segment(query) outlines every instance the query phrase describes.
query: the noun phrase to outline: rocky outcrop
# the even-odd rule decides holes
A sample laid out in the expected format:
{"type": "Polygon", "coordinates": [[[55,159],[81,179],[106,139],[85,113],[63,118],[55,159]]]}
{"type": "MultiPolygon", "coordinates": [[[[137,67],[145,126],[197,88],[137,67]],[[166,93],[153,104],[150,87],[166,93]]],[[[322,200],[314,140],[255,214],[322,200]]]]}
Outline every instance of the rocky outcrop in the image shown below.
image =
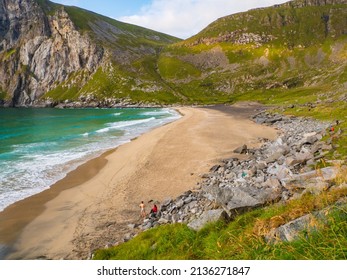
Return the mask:
{"type": "MultiPolygon", "coordinates": [[[[323,225],[328,223],[328,215],[332,212],[338,207],[340,209],[345,209],[347,202],[346,198],[341,198],[335,205],[327,207],[322,210],[313,212],[309,214],[300,217],[296,219],[282,225],[276,228],[273,228],[264,236],[266,241],[269,243],[285,242],[289,242],[294,241],[300,238],[307,238],[308,233],[317,232],[323,225]]],[[[343,187],[346,188],[346,186],[343,187]]]]}
{"type": "Polygon", "coordinates": [[[201,38],[189,46],[204,44],[208,46],[209,45],[213,45],[217,43],[228,42],[230,43],[242,45],[253,44],[257,46],[260,46],[273,40],[275,37],[271,35],[262,34],[248,33],[243,30],[235,30],[237,31],[228,32],[223,34],[219,34],[219,36],[218,37],[210,38],[201,38]]]}
{"type": "Polygon", "coordinates": [[[29,0],[17,1],[11,0],[7,1],[1,0],[0,20],[1,24],[0,37],[0,87],[11,96],[8,106],[30,105],[42,95],[68,78],[70,74],[79,71],[89,73],[93,73],[101,63],[104,56],[104,50],[96,45],[89,37],[78,32],[63,6],[46,13],[36,1],[29,0]]]}

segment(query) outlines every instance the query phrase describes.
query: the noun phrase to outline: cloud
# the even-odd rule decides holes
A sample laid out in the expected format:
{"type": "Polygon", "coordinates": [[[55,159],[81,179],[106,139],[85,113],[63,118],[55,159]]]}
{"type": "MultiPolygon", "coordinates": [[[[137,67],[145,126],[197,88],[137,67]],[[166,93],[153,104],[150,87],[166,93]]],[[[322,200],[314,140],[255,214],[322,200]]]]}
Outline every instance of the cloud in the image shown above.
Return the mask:
{"type": "Polygon", "coordinates": [[[180,38],[187,38],[197,33],[209,24],[218,18],[224,16],[243,11],[246,11],[253,8],[270,6],[276,4],[287,2],[282,0],[225,0],[153,0],[150,5],[144,6],[138,14],[117,18],[122,21],[138,25],[179,37],[180,38]]]}

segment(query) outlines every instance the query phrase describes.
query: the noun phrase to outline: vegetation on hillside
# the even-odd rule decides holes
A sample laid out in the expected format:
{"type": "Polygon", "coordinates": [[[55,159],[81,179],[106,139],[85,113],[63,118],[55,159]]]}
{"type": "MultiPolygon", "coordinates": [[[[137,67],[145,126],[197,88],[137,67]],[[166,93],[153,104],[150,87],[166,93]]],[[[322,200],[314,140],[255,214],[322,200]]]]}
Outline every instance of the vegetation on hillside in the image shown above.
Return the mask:
{"type": "Polygon", "coordinates": [[[239,98],[243,95],[253,99],[262,99],[266,98],[259,95],[269,92],[295,89],[304,91],[310,88],[316,90],[316,98],[328,88],[328,92],[334,91],[342,93],[346,82],[345,70],[347,65],[346,55],[347,51],[347,24],[345,20],[347,16],[347,4],[334,5],[312,6],[294,8],[289,5],[284,5],[248,11],[219,19],[194,36],[184,41],[166,47],[160,56],[159,62],[165,60],[176,61],[170,64],[171,77],[166,75],[166,64],[158,63],[159,73],[164,73],[163,78],[174,85],[192,104],[197,96],[197,101],[216,102],[231,102],[239,98]],[[200,71],[200,75],[189,79],[173,78],[174,73],[180,73],[180,69],[185,69],[187,62],[195,72],[200,71]],[[191,91],[195,93],[190,96],[191,91]]]}
{"type": "MultiPolygon", "coordinates": [[[[294,8],[290,5],[278,5],[274,7],[258,9],[225,17],[216,21],[194,36],[184,41],[140,27],[124,23],[75,7],[64,7],[78,29],[82,32],[87,32],[110,50],[123,49],[125,56],[119,56],[116,51],[112,55],[115,61],[94,73],[91,80],[82,87],[72,79],[68,79],[42,98],[52,98],[57,101],[76,100],[91,93],[96,98],[120,98],[132,100],[135,104],[139,102],[162,104],[205,104],[228,103],[247,98],[263,100],[269,95],[284,92],[312,92],[312,100],[319,99],[319,95],[328,92],[343,93],[344,85],[347,81],[346,71],[347,65],[347,24],[345,20],[347,13],[347,4],[339,4],[294,8]],[[156,49],[156,54],[144,51],[145,48],[156,49]],[[108,33],[100,32],[101,28],[106,28],[108,33]],[[125,66],[120,65],[119,59],[124,62],[125,66]]],[[[38,1],[43,5],[55,7],[50,1],[38,1]]],[[[79,80],[87,79],[82,75],[79,80]]]]}
{"type": "Polygon", "coordinates": [[[297,200],[292,200],[284,204],[273,205],[238,216],[235,220],[230,223],[219,222],[210,224],[198,232],[189,229],[186,225],[180,224],[161,226],[142,233],[133,239],[114,248],[97,250],[93,259],[106,260],[104,259],[133,260],[190,260],[237,259],[260,260],[287,259],[306,260],[319,259],[326,260],[347,259],[347,208],[345,203],[334,206],[324,212],[325,218],[321,220],[317,218],[310,226],[309,230],[302,231],[296,240],[291,242],[267,242],[265,236],[272,229],[307,214],[324,209],[347,195],[347,188],[339,189],[316,196],[308,194],[297,200]]]}

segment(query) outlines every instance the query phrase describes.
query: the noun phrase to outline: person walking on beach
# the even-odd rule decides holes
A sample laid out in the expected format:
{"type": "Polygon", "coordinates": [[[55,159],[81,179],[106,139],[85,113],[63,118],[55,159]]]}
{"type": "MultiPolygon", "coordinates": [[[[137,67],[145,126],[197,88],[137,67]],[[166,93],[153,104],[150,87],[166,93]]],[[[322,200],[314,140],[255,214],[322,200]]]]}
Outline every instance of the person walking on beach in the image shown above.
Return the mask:
{"type": "Polygon", "coordinates": [[[145,218],[146,217],[145,206],[144,202],[142,200],[139,206],[140,208],[140,214],[142,218],[145,218]]]}

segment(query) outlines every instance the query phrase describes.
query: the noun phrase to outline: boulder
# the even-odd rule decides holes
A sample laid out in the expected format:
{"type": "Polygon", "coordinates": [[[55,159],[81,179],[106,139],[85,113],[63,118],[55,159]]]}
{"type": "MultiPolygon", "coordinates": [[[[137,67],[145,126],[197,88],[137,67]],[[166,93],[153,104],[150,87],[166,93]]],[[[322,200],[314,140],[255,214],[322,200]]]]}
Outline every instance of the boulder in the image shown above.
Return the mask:
{"type": "Polygon", "coordinates": [[[265,186],[270,188],[277,189],[281,187],[281,184],[277,178],[269,178],[268,181],[267,179],[265,183],[264,181],[264,184],[265,186]]]}
{"type": "Polygon", "coordinates": [[[217,165],[213,166],[210,170],[210,172],[214,173],[218,171],[218,169],[222,166],[220,165],[217,165]]]}
{"type": "Polygon", "coordinates": [[[293,157],[287,157],[285,160],[285,165],[291,167],[291,166],[295,166],[302,163],[303,162],[296,159],[293,157]]]}
{"type": "Polygon", "coordinates": [[[314,155],[312,153],[308,152],[303,152],[305,153],[296,153],[295,156],[295,160],[296,162],[301,164],[307,162],[309,160],[314,158],[314,155]]]}
{"type": "Polygon", "coordinates": [[[283,179],[281,182],[287,186],[288,185],[293,184],[297,184],[304,185],[305,181],[308,181],[309,179],[316,178],[320,178],[323,180],[328,181],[332,180],[336,178],[338,174],[338,169],[334,167],[328,167],[320,169],[299,174],[292,175],[291,177],[283,179]]]}
{"type": "Polygon", "coordinates": [[[312,134],[311,134],[307,136],[303,139],[301,141],[299,145],[300,146],[307,144],[312,145],[319,140],[315,133],[314,133],[312,134]]]}
{"type": "Polygon", "coordinates": [[[267,164],[275,162],[280,158],[283,156],[283,152],[282,151],[278,151],[274,153],[267,158],[266,161],[267,164]]]}
{"type": "Polygon", "coordinates": [[[222,188],[220,188],[218,184],[214,184],[203,187],[207,197],[212,200],[220,207],[224,209],[228,212],[231,217],[233,217],[239,214],[261,206],[267,203],[279,200],[281,196],[281,188],[280,184],[276,178],[277,184],[271,184],[269,187],[268,185],[258,188],[257,186],[249,185],[244,178],[240,178],[244,181],[240,182],[238,180],[238,187],[230,185],[222,188]]]}
{"type": "Polygon", "coordinates": [[[325,219],[324,210],[312,214],[308,214],[283,225],[277,228],[271,230],[265,237],[266,241],[270,243],[275,243],[280,241],[289,242],[293,241],[299,238],[300,235],[304,230],[306,234],[313,231],[317,230],[321,222],[324,222],[325,219]]]}
{"type": "Polygon", "coordinates": [[[181,208],[185,203],[183,199],[179,199],[179,200],[175,202],[177,208],[181,208]]]}
{"type": "Polygon", "coordinates": [[[249,192],[244,188],[238,187],[240,188],[234,188],[230,190],[229,195],[231,196],[228,202],[227,202],[223,205],[225,209],[229,212],[232,217],[263,205],[263,201],[256,195],[253,194],[249,192]]]}
{"type": "Polygon", "coordinates": [[[265,170],[263,169],[267,168],[267,163],[264,161],[260,161],[254,166],[258,169],[256,170],[265,170]]]}
{"type": "Polygon", "coordinates": [[[230,219],[228,215],[224,210],[220,209],[215,209],[217,210],[210,210],[206,211],[198,218],[191,221],[187,226],[196,231],[197,231],[201,229],[206,225],[213,222],[220,221],[220,220],[228,222],[230,219]]]}
{"type": "Polygon", "coordinates": [[[168,224],[169,222],[169,220],[165,218],[160,218],[158,221],[159,224],[168,224]]]}
{"type": "Polygon", "coordinates": [[[273,229],[265,236],[265,240],[270,243],[274,243],[282,241],[291,241],[295,240],[298,236],[299,232],[307,228],[310,220],[310,216],[306,215],[279,227],[275,229],[273,229]]]}
{"type": "Polygon", "coordinates": [[[276,163],[268,167],[267,172],[269,174],[275,176],[278,180],[282,180],[291,176],[292,176],[292,171],[288,168],[286,164],[280,165],[276,163]]]}
{"type": "Polygon", "coordinates": [[[273,124],[277,122],[282,121],[283,117],[282,119],[282,116],[275,116],[275,117],[268,119],[265,120],[265,123],[273,124]]]}

